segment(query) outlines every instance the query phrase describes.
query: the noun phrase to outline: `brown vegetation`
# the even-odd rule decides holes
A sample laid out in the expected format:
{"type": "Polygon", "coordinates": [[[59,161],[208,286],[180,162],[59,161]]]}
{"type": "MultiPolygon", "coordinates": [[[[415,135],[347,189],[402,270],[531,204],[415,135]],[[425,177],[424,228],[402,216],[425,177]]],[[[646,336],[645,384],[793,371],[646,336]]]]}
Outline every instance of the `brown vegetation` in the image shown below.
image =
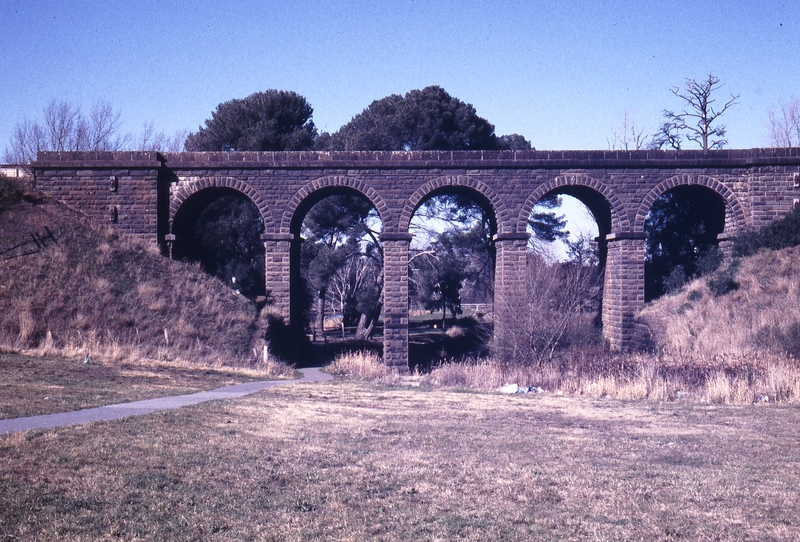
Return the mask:
{"type": "Polygon", "coordinates": [[[800,509],[796,493],[800,471],[789,466],[800,461],[800,410],[784,405],[728,407],[681,403],[624,402],[538,394],[515,396],[404,389],[341,381],[328,384],[285,386],[233,401],[221,401],[119,421],[0,437],[0,538],[34,540],[618,540],[795,540],[800,538],[800,509]]]}
{"type": "Polygon", "coordinates": [[[361,351],[355,352],[346,352],[336,357],[328,367],[327,370],[334,375],[345,376],[356,379],[387,383],[398,381],[400,376],[396,369],[384,365],[380,357],[375,352],[361,351]]]}
{"type": "Polygon", "coordinates": [[[536,388],[537,393],[564,395],[569,394],[598,398],[605,397],[628,400],[672,401],[729,404],[768,402],[796,402],[800,396],[800,369],[794,361],[781,356],[765,354],[752,358],[724,356],[708,359],[691,359],[650,354],[614,354],[598,349],[592,350],[574,350],[561,353],[549,363],[528,365],[502,362],[495,359],[482,359],[463,362],[445,362],[424,373],[417,373],[405,378],[384,366],[374,354],[354,353],[341,356],[330,366],[333,373],[353,378],[389,384],[415,382],[425,387],[445,389],[466,389],[480,391],[496,391],[508,384],[515,384],[523,388],[536,388]]]}
{"type": "Polygon", "coordinates": [[[707,358],[719,356],[758,357],[768,350],[778,354],[795,354],[800,352],[787,351],[780,341],[769,342],[769,334],[777,330],[785,332],[800,322],[800,246],[781,250],[765,250],[743,260],[728,273],[729,287],[722,291],[716,286],[714,275],[691,282],[673,295],[666,296],[647,306],[641,312],[640,319],[650,327],[656,348],[672,355],[690,358],[707,358]]]}
{"type": "Polygon", "coordinates": [[[155,247],[123,238],[112,230],[90,224],[81,214],[4,178],[0,183],[0,297],[0,343],[3,347],[51,355],[112,360],[148,359],[181,360],[206,363],[251,364],[263,356],[263,348],[255,338],[259,328],[255,306],[218,281],[207,276],[197,266],[171,261],[161,256],[155,247]]]}

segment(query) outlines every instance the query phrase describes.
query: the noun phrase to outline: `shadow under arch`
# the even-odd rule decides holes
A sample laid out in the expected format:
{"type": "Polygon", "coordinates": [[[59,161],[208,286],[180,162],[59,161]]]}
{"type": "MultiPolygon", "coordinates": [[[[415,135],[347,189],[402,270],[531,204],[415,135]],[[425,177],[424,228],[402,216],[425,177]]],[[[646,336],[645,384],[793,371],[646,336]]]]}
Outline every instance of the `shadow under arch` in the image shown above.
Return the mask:
{"type": "Polygon", "coordinates": [[[174,237],[172,255],[175,260],[199,262],[206,272],[219,278],[248,297],[254,298],[265,293],[264,257],[264,247],[260,237],[265,228],[263,216],[253,201],[244,192],[225,186],[210,186],[191,193],[176,207],[170,227],[174,237]]]}
{"type": "Polygon", "coordinates": [[[266,231],[273,231],[274,225],[272,214],[261,194],[247,183],[228,177],[209,177],[187,181],[179,181],[174,193],[169,196],[169,224],[171,234],[175,217],[186,200],[205,190],[212,189],[229,189],[239,193],[251,201],[258,210],[266,231]]]}
{"type": "Polygon", "coordinates": [[[732,217],[731,208],[722,194],[704,183],[693,183],[670,186],[652,201],[644,220],[643,229],[646,236],[644,275],[645,281],[645,301],[650,301],[678,289],[688,280],[711,273],[722,262],[724,250],[720,250],[720,243],[727,228],[736,229],[728,223],[732,217]]]}
{"type": "Polygon", "coordinates": [[[633,232],[644,232],[646,219],[656,199],[669,191],[682,186],[699,186],[704,187],[716,193],[724,203],[725,209],[724,227],[721,233],[732,236],[745,230],[746,226],[745,215],[742,206],[734,192],[717,179],[706,175],[676,175],[659,183],[651,189],[643,199],[636,212],[633,232]]]}

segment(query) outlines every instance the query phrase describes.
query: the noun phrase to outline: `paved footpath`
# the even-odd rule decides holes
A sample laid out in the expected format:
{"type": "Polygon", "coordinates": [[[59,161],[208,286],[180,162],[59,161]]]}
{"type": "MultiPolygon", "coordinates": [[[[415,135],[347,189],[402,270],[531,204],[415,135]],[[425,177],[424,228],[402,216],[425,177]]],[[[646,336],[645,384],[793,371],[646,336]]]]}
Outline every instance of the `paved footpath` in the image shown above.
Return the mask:
{"type": "Polygon", "coordinates": [[[0,420],[0,435],[36,429],[45,429],[75,425],[98,421],[114,420],[127,417],[148,414],[156,411],[173,409],[219,399],[235,398],[254,393],[275,386],[299,383],[320,382],[330,380],[334,377],[322,372],[317,368],[301,369],[302,378],[293,380],[258,381],[232,385],[192,394],[159,398],[86,409],[77,411],[10,419],[0,420]]]}

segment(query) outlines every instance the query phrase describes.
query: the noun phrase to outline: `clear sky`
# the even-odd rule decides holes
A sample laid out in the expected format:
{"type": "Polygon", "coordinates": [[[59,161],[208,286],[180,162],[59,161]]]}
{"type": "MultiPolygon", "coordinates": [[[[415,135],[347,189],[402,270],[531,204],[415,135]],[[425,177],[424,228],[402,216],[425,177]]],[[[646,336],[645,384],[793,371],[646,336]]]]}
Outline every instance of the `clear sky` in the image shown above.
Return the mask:
{"type": "Polygon", "coordinates": [[[183,128],[195,130],[219,103],[270,88],[297,91],[314,106],[314,120],[320,131],[335,131],[375,99],[435,84],[476,107],[478,114],[495,124],[497,135],[521,133],[539,149],[605,149],[625,110],[642,126],[656,128],[664,108],[678,108],[680,102],[668,91],[690,77],[702,79],[711,71],[725,83],[720,99],[738,92],[740,104],[725,115],[730,148],[748,148],[768,145],[768,109],[800,93],[800,3],[795,0],[652,0],[427,1],[423,0],[365,1],[158,1],[0,0],[0,151],[6,146],[13,126],[25,117],[37,118],[50,99],[68,99],[88,110],[97,99],[109,100],[123,115],[124,130],[136,134],[147,120],[168,134],[183,128]]]}

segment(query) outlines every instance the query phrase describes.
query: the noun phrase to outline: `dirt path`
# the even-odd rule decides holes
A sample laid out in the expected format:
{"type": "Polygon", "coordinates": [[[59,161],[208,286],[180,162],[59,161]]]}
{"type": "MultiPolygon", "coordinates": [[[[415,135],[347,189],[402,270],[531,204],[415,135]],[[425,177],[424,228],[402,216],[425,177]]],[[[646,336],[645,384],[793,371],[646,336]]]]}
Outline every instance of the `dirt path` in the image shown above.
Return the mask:
{"type": "Polygon", "coordinates": [[[110,405],[76,411],[35,416],[0,420],[0,435],[36,429],[45,429],[75,425],[98,421],[114,420],[127,417],[148,414],[156,411],[173,409],[219,399],[235,398],[254,393],[275,386],[300,383],[323,382],[334,378],[323,372],[317,367],[302,369],[302,378],[293,380],[256,381],[226,386],[211,390],[186,395],[174,396],[110,405]]]}

